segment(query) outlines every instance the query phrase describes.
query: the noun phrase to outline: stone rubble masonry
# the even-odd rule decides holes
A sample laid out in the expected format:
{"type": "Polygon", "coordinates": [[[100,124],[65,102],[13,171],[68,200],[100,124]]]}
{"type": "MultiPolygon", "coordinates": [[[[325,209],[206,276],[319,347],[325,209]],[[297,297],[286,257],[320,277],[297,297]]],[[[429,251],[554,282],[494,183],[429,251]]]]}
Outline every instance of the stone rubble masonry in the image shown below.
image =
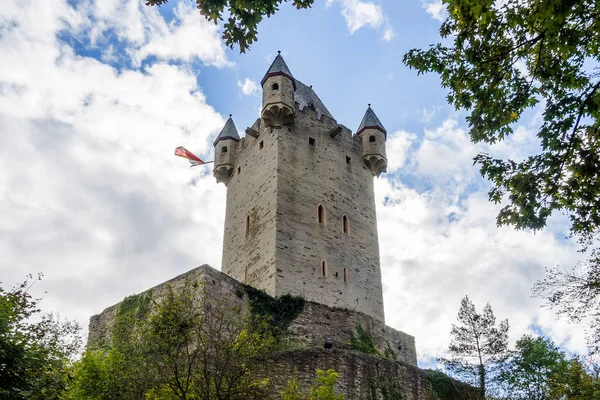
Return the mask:
{"type": "Polygon", "coordinates": [[[316,111],[307,106],[301,111],[296,103],[294,124],[280,127],[268,127],[259,124],[258,137],[246,136],[238,143],[232,178],[228,182],[222,265],[223,272],[240,281],[261,289],[274,296],[290,293],[330,307],[357,311],[384,322],[383,303],[373,177],[361,161],[362,147],[361,138],[344,129],[332,138],[330,133],[337,125],[336,121],[324,115],[319,118],[316,111]],[[320,204],[326,209],[326,223],[319,223],[317,209],[320,204]],[[349,234],[343,232],[343,216],[349,219],[349,234]],[[327,274],[323,276],[322,261],[327,263],[327,274]]]}
{"type": "MultiPolygon", "coordinates": [[[[439,396],[433,390],[427,376],[427,372],[413,365],[387,359],[375,358],[361,353],[332,349],[311,349],[289,352],[280,354],[275,357],[275,369],[272,376],[295,376],[303,388],[308,388],[314,380],[316,369],[324,370],[333,369],[340,375],[336,387],[336,392],[345,394],[345,400],[374,400],[395,399],[399,397],[383,397],[380,389],[395,389],[402,395],[401,400],[440,400],[439,396]],[[377,391],[376,397],[373,397],[373,391],[377,391]]],[[[477,389],[464,383],[449,379],[456,390],[451,400],[481,400],[477,389]]],[[[449,399],[446,394],[442,399],[449,399]]]]}
{"type": "MultiPolygon", "coordinates": [[[[293,322],[289,328],[289,332],[298,350],[283,352],[274,355],[269,375],[276,387],[273,393],[278,393],[293,374],[304,388],[308,388],[314,380],[316,369],[334,369],[340,374],[336,389],[338,393],[344,393],[346,400],[372,400],[373,385],[393,385],[401,392],[404,400],[439,400],[430,387],[426,372],[417,367],[414,337],[386,326],[380,321],[357,311],[334,308],[313,302],[306,302],[302,313],[293,322]],[[388,345],[397,360],[375,357],[349,350],[348,345],[351,332],[355,331],[357,324],[361,325],[372,337],[378,349],[383,351],[388,345]],[[332,343],[332,348],[324,349],[325,342],[332,343]]],[[[182,287],[186,281],[198,283],[199,290],[203,290],[209,301],[246,307],[248,298],[241,283],[207,265],[202,265],[142,293],[151,292],[153,299],[159,301],[167,293],[169,286],[175,290],[182,287]]],[[[110,332],[119,304],[115,304],[89,320],[88,348],[96,348],[110,342],[110,332]]],[[[455,385],[462,396],[453,400],[479,400],[477,389],[455,381],[455,385]]]]}
{"type": "MultiPolygon", "coordinates": [[[[355,332],[358,323],[370,333],[376,345],[382,352],[389,347],[397,360],[416,367],[417,363],[414,337],[387,326],[380,321],[369,316],[356,311],[337,309],[313,302],[306,302],[302,314],[294,320],[289,329],[290,335],[301,347],[312,348],[323,348],[326,342],[332,343],[334,349],[347,349],[350,339],[351,332],[355,332]]],[[[148,290],[143,293],[151,291],[153,299],[159,301],[167,293],[169,285],[176,290],[184,285],[186,281],[195,282],[205,291],[205,295],[212,301],[229,304],[246,305],[248,300],[246,295],[240,298],[239,294],[244,293],[244,287],[241,283],[221,272],[207,265],[203,265],[148,290]]],[[[110,329],[114,321],[119,304],[115,304],[98,315],[92,316],[90,320],[88,338],[88,346],[94,348],[110,341],[110,329]]]]}

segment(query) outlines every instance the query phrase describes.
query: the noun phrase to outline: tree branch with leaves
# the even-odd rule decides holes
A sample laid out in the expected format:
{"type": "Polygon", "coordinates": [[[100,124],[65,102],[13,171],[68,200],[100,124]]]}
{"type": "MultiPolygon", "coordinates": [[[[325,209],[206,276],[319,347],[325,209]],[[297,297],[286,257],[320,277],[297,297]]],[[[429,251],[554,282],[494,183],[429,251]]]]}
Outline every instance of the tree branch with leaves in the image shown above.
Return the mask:
{"type": "MultiPolygon", "coordinates": [[[[288,0],[195,0],[196,6],[200,13],[207,20],[218,24],[226,15],[227,21],[223,26],[223,33],[222,37],[226,45],[233,49],[237,45],[241,53],[245,53],[253,42],[257,41],[258,26],[264,17],[269,17],[279,10],[279,6],[284,2],[288,2],[288,0]]],[[[292,5],[299,9],[304,9],[309,8],[313,4],[314,0],[292,0],[292,5]]],[[[147,0],[146,5],[151,6],[159,6],[167,3],[169,0],[147,0]]]]}

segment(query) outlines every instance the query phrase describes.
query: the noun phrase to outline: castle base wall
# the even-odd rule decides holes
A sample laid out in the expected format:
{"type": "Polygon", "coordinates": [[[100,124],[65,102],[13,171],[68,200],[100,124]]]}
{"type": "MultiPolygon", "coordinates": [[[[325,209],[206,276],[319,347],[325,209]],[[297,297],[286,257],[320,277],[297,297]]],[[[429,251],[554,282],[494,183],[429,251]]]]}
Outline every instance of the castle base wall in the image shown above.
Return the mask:
{"type": "MultiPolygon", "coordinates": [[[[351,335],[358,336],[357,330],[364,329],[372,339],[377,349],[381,355],[412,365],[417,366],[415,342],[414,337],[403,332],[397,331],[378,320],[365,314],[356,311],[330,307],[322,304],[306,301],[303,311],[292,323],[289,328],[291,338],[302,348],[324,348],[327,342],[332,349],[350,349],[351,335]]],[[[248,302],[248,296],[244,294],[244,285],[223,273],[207,265],[203,265],[178,276],[168,281],[149,289],[143,293],[151,292],[153,298],[158,300],[166,294],[170,285],[175,290],[184,285],[187,280],[198,283],[208,296],[221,302],[225,299],[229,299],[229,304],[236,303],[246,306],[248,302]]],[[[91,317],[89,326],[88,345],[95,346],[109,340],[110,328],[114,321],[119,304],[115,304],[98,315],[91,317]]]]}
{"type": "Polygon", "coordinates": [[[314,381],[316,369],[324,370],[333,369],[340,374],[336,390],[345,394],[345,400],[439,400],[443,399],[464,400],[481,400],[477,389],[466,384],[447,378],[447,386],[441,394],[434,389],[428,377],[427,371],[419,369],[418,367],[397,361],[378,358],[355,352],[331,349],[312,349],[289,352],[280,354],[274,359],[274,376],[295,376],[303,388],[309,388],[314,381]]]}

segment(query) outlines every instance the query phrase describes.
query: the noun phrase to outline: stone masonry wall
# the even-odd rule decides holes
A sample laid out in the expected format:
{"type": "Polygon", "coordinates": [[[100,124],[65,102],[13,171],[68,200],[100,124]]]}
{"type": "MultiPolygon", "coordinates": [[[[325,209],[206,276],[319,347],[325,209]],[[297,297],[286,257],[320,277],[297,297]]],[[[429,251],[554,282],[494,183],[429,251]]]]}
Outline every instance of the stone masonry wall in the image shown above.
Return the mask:
{"type": "MultiPolygon", "coordinates": [[[[386,385],[397,388],[403,395],[402,400],[438,400],[430,388],[426,373],[417,367],[413,337],[386,326],[374,318],[354,311],[331,308],[321,304],[307,302],[302,313],[290,326],[290,334],[306,349],[281,353],[274,356],[274,362],[269,376],[276,385],[276,395],[294,371],[299,380],[307,388],[314,379],[316,369],[335,369],[340,375],[337,390],[346,395],[346,400],[372,400],[373,385],[386,385]],[[359,322],[372,336],[378,348],[391,344],[394,349],[397,360],[378,358],[347,350],[350,333],[359,322]],[[333,349],[323,349],[324,339],[333,344],[333,349]]],[[[153,298],[159,300],[167,293],[169,286],[176,290],[184,285],[186,280],[199,283],[206,296],[220,304],[235,304],[247,307],[248,296],[239,294],[245,293],[241,283],[207,265],[203,265],[152,288],[145,292],[152,291],[153,298]]],[[[94,348],[110,341],[110,328],[114,322],[119,303],[90,318],[88,346],[94,348]]],[[[477,400],[477,390],[466,385],[454,382],[462,394],[454,400],[477,400]]]]}
{"type": "MultiPolygon", "coordinates": [[[[205,294],[216,301],[223,302],[226,298],[228,301],[226,304],[246,306],[247,302],[235,295],[237,288],[241,287],[239,282],[208,265],[203,265],[173,278],[149,289],[140,294],[144,294],[151,292],[153,299],[159,300],[167,294],[169,286],[174,290],[183,287],[187,280],[191,283],[199,283],[201,290],[204,290],[205,294]]],[[[91,317],[89,323],[88,342],[88,346],[95,347],[99,346],[110,341],[110,330],[115,320],[116,315],[120,302],[107,308],[99,314],[91,317]]]]}
{"type": "MultiPolygon", "coordinates": [[[[427,377],[427,372],[415,366],[396,361],[371,357],[360,353],[339,350],[313,349],[282,353],[276,357],[273,376],[290,376],[294,373],[303,388],[308,388],[314,380],[316,369],[326,370],[333,369],[340,375],[337,386],[337,393],[345,393],[345,400],[379,400],[398,399],[398,397],[381,397],[381,388],[389,392],[394,390],[401,395],[401,400],[439,400],[440,398],[432,388],[427,377]]],[[[481,400],[477,389],[460,382],[449,380],[454,386],[453,400],[481,400]]],[[[286,382],[277,382],[282,387],[286,382]]]]}
{"type": "Polygon", "coordinates": [[[276,256],[277,272],[276,294],[290,293],[299,295],[308,300],[334,307],[355,310],[384,322],[381,276],[373,183],[373,175],[361,164],[361,141],[345,129],[333,139],[329,133],[338,124],[324,115],[320,120],[316,112],[306,107],[302,112],[296,111],[295,122],[291,128],[281,128],[278,139],[277,226],[277,245],[276,256]],[[317,210],[320,203],[326,209],[326,223],[319,223],[317,210]],[[349,235],[343,232],[343,215],[349,219],[349,235]],[[322,261],[327,262],[327,274],[323,276],[322,261]],[[346,267],[348,282],[343,278],[346,267]]]}
{"type": "MultiPolygon", "coordinates": [[[[361,325],[373,338],[376,345],[382,352],[389,346],[397,360],[417,366],[414,337],[396,330],[367,315],[350,310],[334,309],[327,306],[311,302],[306,302],[303,312],[289,327],[291,337],[304,348],[323,348],[325,341],[332,343],[335,349],[347,348],[351,332],[355,331],[357,324],[361,325]]],[[[248,297],[239,295],[245,293],[243,285],[234,279],[207,265],[203,265],[143,292],[144,293],[151,291],[153,298],[159,301],[168,291],[169,286],[176,290],[184,285],[186,280],[199,283],[201,288],[212,301],[227,304],[247,305],[248,297]]],[[[119,304],[115,304],[97,315],[91,317],[89,326],[88,345],[99,346],[110,340],[110,328],[114,322],[119,304]]]]}
{"type": "Polygon", "coordinates": [[[396,359],[410,365],[417,365],[415,341],[414,337],[403,332],[394,329],[367,315],[358,312],[334,308],[311,302],[306,302],[303,312],[292,324],[289,328],[292,337],[301,339],[310,347],[323,348],[326,342],[332,343],[334,349],[343,349],[348,348],[352,333],[356,336],[356,329],[358,325],[370,333],[376,346],[380,353],[391,352],[396,359]]]}
{"type": "Polygon", "coordinates": [[[246,282],[272,295],[276,294],[275,281],[276,218],[277,181],[277,135],[262,128],[258,139],[247,135],[238,143],[237,156],[235,161],[234,172],[228,183],[226,213],[223,246],[222,271],[241,282],[246,282]],[[246,220],[249,215],[250,225],[246,233],[246,220]]]}
{"type": "Polygon", "coordinates": [[[267,291],[271,295],[292,294],[299,295],[308,300],[334,307],[359,311],[383,322],[384,318],[379,253],[373,182],[373,175],[361,164],[361,140],[346,129],[332,139],[329,133],[338,123],[324,115],[319,118],[314,110],[308,107],[301,111],[296,107],[294,124],[278,128],[260,126],[258,139],[247,135],[238,144],[233,176],[228,185],[222,268],[224,272],[238,280],[267,291]],[[326,208],[326,224],[320,224],[316,214],[319,203],[326,208]],[[343,215],[349,219],[349,235],[343,232],[343,215]],[[323,275],[321,264],[324,260],[327,264],[327,274],[323,275]],[[250,230],[245,232],[246,219],[250,215],[250,230]]]}

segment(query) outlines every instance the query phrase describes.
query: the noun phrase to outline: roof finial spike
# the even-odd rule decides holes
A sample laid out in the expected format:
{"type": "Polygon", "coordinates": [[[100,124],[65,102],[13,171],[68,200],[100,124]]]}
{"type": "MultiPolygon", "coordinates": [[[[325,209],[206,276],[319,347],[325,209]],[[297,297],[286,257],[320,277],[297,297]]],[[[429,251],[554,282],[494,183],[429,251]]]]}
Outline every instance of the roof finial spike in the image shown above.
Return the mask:
{"type": "Polygon", "coordinates": [[[371,107],[371,103],[369,103],[368,105],[369,109],[371,107]]]}
{"type": "Polygon", "coordinates": [[[281,54],[281,52],[282,51],[278,50],[278,54],[281,54]]]}
{"type": "Polygon", "coordinates": [[[229,114],[230,119],[232,116],[232,114],[229,114]]]}

